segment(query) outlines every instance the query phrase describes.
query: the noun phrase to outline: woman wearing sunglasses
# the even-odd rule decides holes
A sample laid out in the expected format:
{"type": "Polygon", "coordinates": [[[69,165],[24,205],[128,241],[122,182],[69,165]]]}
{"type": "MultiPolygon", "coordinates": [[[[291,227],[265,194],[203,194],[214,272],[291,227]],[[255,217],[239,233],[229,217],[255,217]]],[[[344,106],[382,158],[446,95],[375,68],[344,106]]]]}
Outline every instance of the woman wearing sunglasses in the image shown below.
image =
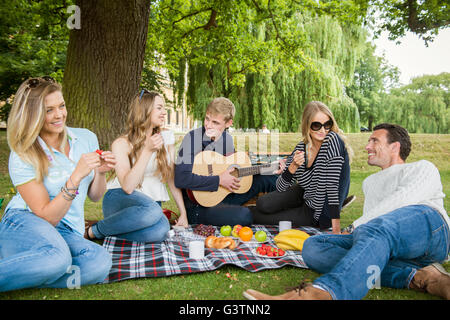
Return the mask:
{"type": "Polygon", "coordinates": [[[180,211],[180,217],[177,222],[178,226],[188,227],[186,212],[181,192],[174,184],[174,147],[175,139],[172,131],[162,129],[165,121],[166,111],[163,97],[155,92],[143,89],[133,98],[130,108],[126,132],[112,143],[111,148],[116,157],[115,177],[108,185],[108,189],[103,200],[103,220],[89,223],[86,232],[86,237],[101,239],[107,236],[114,236],[129,240],[143,242],[160,242],[164,241],[170,228],[169,222],[161,208],[161,202],[170,200],[166,187],[167,182],[175,201],[180,211]]]}
{"type": "Polygon", "coordinates": [[[303,113],[301,129],[303,137],[285,163],[281,163],[280,170],[276,173],[281,174],[277,180],[277,191],[265,195],[259,198],[254,212],[254,223],[263,224],[274,224],[284,220],[292,221],[293,226],[311,226],[323,229],[332,227],[333,233],[337,234],[341,233],[340,222],[340,212],[343,204],[348,194],[350,182],[350,164],[349,154],[352,150],[346,144],[344,139],[331,111],[326,105],[318,101],[312,101],[306,105],[303,113]]]}
{"type": "Polygon", "coordinates": [[[105,174],[115,166],[115,156],[107,150],[100,156],[96,151],[99,147],[96,135],[87,129],[66,127],[67,112],[62,92],[61,86],[49,77],[30,79],[22,83],[15,95],[13,104],[8,120],[7,138],[11,151],[9,161],[9,175],[18,192],[8,204],[0,224],[0,291],[37,287],[75,288],[80,286],[103,282],[111,267],[111,258],[108,252],[101,246],[84,238],[84,207],[86,196],[95,201],[100,200],[106,189],[106,181],[105,174]]]}

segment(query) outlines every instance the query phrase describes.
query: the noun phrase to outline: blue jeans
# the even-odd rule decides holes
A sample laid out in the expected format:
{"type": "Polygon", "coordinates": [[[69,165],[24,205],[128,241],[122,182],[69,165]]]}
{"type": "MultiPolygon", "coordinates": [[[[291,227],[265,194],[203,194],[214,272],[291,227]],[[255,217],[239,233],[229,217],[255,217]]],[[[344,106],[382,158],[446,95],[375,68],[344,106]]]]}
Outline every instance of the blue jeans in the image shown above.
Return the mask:
{"type": "Polygon", "coordinates": [[[56,227],[27,210],[9,209],[4,215],[0,223],[0,291],[5,291],[37,287],[70,288],[103,282],[108,275],[112,263],[110,254],[101,246],[85,239],[63,223],[59,223],[56,227]]]}
{"type": "Polygon", "coordinates": [[[417,270],[435,262],[442,262],[447,258],[449,251],[449,228],[440,213],[425,205],[413,205],[400,208],[370,221],[357,227],[351,235],[339,235],[325,234],[310,237],[305,241],[302,254],[304,261],[309,268],[324,274],[315,280],[314,284],[328,291],[334,299],[362,299],[375,284],[393,288],[409,288],[409,284],[417,270]]]}
{"type": "Polygon", "coordinates": [[[241,206],[261,192],[273,192],[276,188],[276,180],[278,176],[274,175],[254,175],[251,188],[245,194],[232,193],[228,194],[220,204],[212,207],[205,207],[192,203],[184,192],[184,198],[189,224],[203,224],[220,226],[225,225],[231,225],[231,226],[239,224],[245,226],[250,226],[253,222],[253,215],[249,208],[241,206]]]}
{"type": "Polygon", "coordinates": [[[107,236],[114,236],[132,241],[145,242],[161,242],[165,240],[170,227],[169,221],[163,213],[160,204],[153,200],[142,192],[136,191],[130,194],[125,193],[121,188],[109,189],[104,196],[102,206],[104,219],[98,222],[92,226],[92,231],[96,238],[101,239],[107,236]]]}

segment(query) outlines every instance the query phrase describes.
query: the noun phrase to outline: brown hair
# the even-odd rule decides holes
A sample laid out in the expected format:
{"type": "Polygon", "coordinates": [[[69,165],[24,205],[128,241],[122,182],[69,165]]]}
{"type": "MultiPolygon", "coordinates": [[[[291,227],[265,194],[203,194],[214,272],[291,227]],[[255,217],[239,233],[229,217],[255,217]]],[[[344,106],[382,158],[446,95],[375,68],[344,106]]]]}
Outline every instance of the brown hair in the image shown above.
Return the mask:
{"type": "MultiPolygon", "coordinates": [[[[154,107],[155,97],[160,97],[164,100],[162,96],[158,93],[153,91],[146,91],[141,94],[137,94],[132,101],[129,112],[127,125],[127,129],[125,136],[132,146],[132,150],[129,155],[130,165],[132,165],[145,144],[146,137],[146,133],[151,124],[151,113],[154,107]]],[[[157,163],[157,169],[154,176],[161,177],[161,182],[167,182],[173,175],[173,163],[169,163],[167,159],[167,152],[164,146],[157,151],[156,159],[157,163]]],[[[161,132],[160,126],[153,129],[152,135],[161,132]]],[[[140,183],[138,187],[142,187],[140,183]]]]}
{"type": "Polygon", "coordinates": [[[226,122],[234,118],[235,112],[235,107],[233,103],[228,99],[224,97],[219,97],[212,100],[207,107],[206,112],[207,113],[209,112],[213,114],[220,114],[224,116],[224,118],[225,122],[226,122]]]}
{"type": "Polygon", "coordinates": [[[400,142],[400,151],[399,155],[402,160],[405,161],[409,155],[411,151],[411,142],[409,134],[407,130],[399,125],[387,123],[383,123],[376,125],[373,129],[373,131],[384,129],[387,131],[387,139],[389,144],[396,142],[400,142]]]}

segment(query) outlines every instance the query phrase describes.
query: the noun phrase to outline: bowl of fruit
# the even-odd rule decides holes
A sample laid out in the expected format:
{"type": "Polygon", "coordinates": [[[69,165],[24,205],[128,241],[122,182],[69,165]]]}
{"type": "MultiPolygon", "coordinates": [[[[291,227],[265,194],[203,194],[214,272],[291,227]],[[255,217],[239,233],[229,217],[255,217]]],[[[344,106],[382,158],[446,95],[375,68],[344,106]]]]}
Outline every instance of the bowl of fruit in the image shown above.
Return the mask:
{"type": "Polygon", "coordinates": [[[253,249],[253,253],[258,256],[266,258],[279,258],[285,256],[286,252],[282,249],[268,245],[264,244],[261,244],[263,245],[256,247],[258,248],[253,249]]]}

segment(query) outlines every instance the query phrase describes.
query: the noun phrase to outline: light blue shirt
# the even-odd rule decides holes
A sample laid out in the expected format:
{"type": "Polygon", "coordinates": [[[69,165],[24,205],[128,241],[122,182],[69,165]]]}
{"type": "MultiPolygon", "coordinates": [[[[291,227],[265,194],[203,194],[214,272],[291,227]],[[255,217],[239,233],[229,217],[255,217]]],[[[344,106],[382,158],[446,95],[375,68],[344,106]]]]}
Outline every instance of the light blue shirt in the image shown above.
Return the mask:
{"type": "MultiPolygon", "coordinates": [[[[48,148],[44,141],[38,136],[38,139],[50,162],[48,170],[48,175],[44,178],[43,183],[49,195],[50,201],[57,196],[74,170],[82,154],[86,153],[93,152],[99,148],[98,140],[95,134],[87,129],[77,128],[67,128],[68,132],[68,139],[70,147],[69,157],[59,151],[52,148],[53,154],[48,148]]],[[[70,227],[80,235],[84,235],[84,205],[88,189],[94,177],[94,171],[90,171],[92,172],[82,180],[79,186],[78,194],[72,203],[68,211],[61,221],[70,227]]],[[[9,174],[13,184],[16,187],[31,181],[36,178],[36,171],[32,165],[22,160],[15,152],[11,151],[9,159],[9,174]]],[[[31,210],[18,192],[8,204],[5,212],[13,208],[31,210]]]]}

